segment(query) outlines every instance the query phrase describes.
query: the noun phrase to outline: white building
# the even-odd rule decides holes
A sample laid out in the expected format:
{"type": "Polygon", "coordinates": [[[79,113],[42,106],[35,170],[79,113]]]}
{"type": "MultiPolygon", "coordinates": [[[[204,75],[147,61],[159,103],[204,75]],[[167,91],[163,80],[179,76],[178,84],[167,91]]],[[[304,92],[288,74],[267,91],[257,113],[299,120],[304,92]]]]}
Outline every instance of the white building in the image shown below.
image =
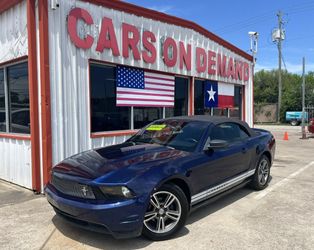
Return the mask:
{"type": "Polygon", "coordinates": [[[40,192],[49,178],[49,172],[52,166],[70,155],[92,148],[123,142],[138,129],[153,120],[169,116],[203,114],[236,117],[253,125],[253,58],[247,53],[192,22],[120,1],[104,0],[1,0],[0,9],[0,178],[40,192]],[[169,79],[174,82],[174,88],[165,85],[165,89],[171,91],[164,98],[165,102],[154,102],[156,97],[149,94],[138,101],[151,99],[150,104],[142,106],[134,104],[134,101],[119,94],[121,101],[117,107],[117,72],[119,67],[130,69],[137,69],[150,76],[151,82],[145,84],[154,91],[154,80],[161,78],[169,79]],[[212,96],[206,96],[209,90],[212,96]]]}

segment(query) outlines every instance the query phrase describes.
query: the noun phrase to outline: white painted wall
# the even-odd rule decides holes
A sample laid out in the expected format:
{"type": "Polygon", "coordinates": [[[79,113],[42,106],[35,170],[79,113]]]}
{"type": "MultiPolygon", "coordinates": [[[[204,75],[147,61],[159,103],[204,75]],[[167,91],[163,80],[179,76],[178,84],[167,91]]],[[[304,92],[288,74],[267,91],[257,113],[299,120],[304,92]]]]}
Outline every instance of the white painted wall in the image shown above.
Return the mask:
{"type": "Polygon", "coordinates": [[[2,63],[28,54],[27,33],[27,20],[26,1],[24,1],[16,5],[12,8],[0,14],[0,63],[2,63]]]}
{"type": "Polygon", "coordinates": [[[30,141],[26,140],[21,140],[2,138],[0,136],[0,178],[5,180],[32,189],[32,177],[31,154],[31,146],[30,141]]]}
{"type": "MultiPolygon", "coordinates": [[[[4,63],[7,61],[15,59],[24,56],[28,54],[27,33],[27,16],[26,1],[23,1],[12,8],[0,14],[0,63],[4,63]]],[[[32,177],[31,154],[31,145],[29,140],[21,140],[2,138],[0,137],[0,178],[20,185],[28,188],[32,188],[32,177]]]]}

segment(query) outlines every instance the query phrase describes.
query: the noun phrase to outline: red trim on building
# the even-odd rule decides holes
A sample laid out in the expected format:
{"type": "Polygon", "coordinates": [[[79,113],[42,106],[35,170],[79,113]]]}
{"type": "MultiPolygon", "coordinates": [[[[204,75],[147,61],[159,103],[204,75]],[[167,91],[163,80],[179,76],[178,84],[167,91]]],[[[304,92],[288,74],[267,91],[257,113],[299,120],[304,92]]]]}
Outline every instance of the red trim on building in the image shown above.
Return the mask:
{"type": "Polygon", "coordinates": [[[23,1],[24,0],[1,0],[0,3],[0,14],[11,8],[17,4],[23,1]]]}
{"type": "Polygon", "coordinates": [[[223,46],[240,55],[248,60],[253,61],[253,57],[247,53],[228,42],[214,34],[210,32],[196,23],[163,13],[135,5],[123,1],[103,0],[82,0],[90,3],[121,11],[132,14],[167,23],[191,29],[198,32],[203,35],[212,40],[223,46]]]}
{"type": "Polygon", "coordinates": [[[242,118],[244,122],[246,119],[246,96],[245,85],[243,85],[242,88],[242,94],[243,92],[242,97],[242,103],[243,101],[242,110],[243,114],[242,117],[244,118],[242,118]]]}
{"type": "Polygon", "coordinates": [[[252,77],[252,84],[251,82],[252,86],[252,127],[254,127],[254,64],[253,62],[252,69],[252,75],[251,73],[252,77]]]}
{"type": "Polygon", "coordinates": [[[194,84],[195,78],[193,77],[191,77],[190,85],[189,88],[190,86],[189,95],[190,93],[189,98],[189,110],[188,114],[190,115],[194,115],[194,84]]]}
{"type": "Polygon", "coordinates": [[[107,132],[91,133],[91,138],[98,138],[107,137],[120,136],[124,136],[133,135],[139,131],[137,130],[122,130],[124,131],[107,132]]]}
{"type": "Polygon", "coordinates": [[[26,55],[24,56],[20,56],[22,57],[15,58],[11,60],[10,60],[0,63],[0,67],[6,66],[10,66],[12,64],[18,63],[24,61],[28,59],[28,56],[26,55]]]}
{"type": "Polygon", "coordinates": [[[0,138],[5,138],[19,140],[31,140],[31,136],[29,135],[21,134],[5,133],[0,133],[0,138]]]}
{"type": "Polygon", "coordinates": [[[51,169],[52,165],[52,142],[51,119],[51,111],[50,88],[50,80],[49,57],[49,46],[48,13],[48,0],[41,0],[38,2],[39,16],[39,30],[40,62],[41,94],[41,109],[42,117],[41,115],[42,137],[42,148],[43,170],[43,181],[45,185],[48,182],[50,177],[49,173],[51,169]]]}
{"type": "Polygon", "coordinates": [[[28,52],[29,56],[28,61],[28,73],[30,101],[30,112],[31,134],[31,145],[32,175],[32,187],[35,192],[40,192],[40,188],[41,184],[40,179],[40,148],[39,121],[38,98],[38,89],[37,68],[37,64],[36,33],[36,17],[35,13],[36,11],[35,0],[27,0],[27,15],[28,39],[28,52]]]}

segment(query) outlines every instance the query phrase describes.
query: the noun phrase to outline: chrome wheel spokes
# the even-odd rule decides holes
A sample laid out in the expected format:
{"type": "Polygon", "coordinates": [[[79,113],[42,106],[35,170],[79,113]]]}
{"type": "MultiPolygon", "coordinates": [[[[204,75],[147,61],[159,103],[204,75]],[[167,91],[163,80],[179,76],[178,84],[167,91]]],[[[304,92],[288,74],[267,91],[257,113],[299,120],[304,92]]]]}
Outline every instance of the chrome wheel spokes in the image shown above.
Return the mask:
{"type": "Polygon", "coordinates": [[[260,162],[258,170],[258,180],[261,185],[265,185],[267,183],[269,176],[269,165],[266,159],[264,159],[260,162]]]}
{"type": "Polygon", "coordinates": [[[160,208],[160,204],[158,198],[154,195],[156,194],[154,194],[151,199],[150,202],[150,203],[155,209],[159,209],[160,208]]]}
{"type": "Polygon", "coordinates": [[[168,232],[174,228],[180,220],[181,216],[181,206],[180,202],[177,197],[173,194],[167,191],[160,191],[155,193],[151,196],[150,203],[149,207],[145,215],[144,220],[144,226],[151,231],[155,233],[164,233],[168,232]]]}
{"type": "Polygon", "coordinates": [[[174,221],[176,221],[180,219],[180,213],[179,213],[176,211],[169,210],[166,212],[166,216],[174,221]]]}
{"type": "Polygon", "coordinates": [[[164,205],[165,208],[167,208],[174,202],[176,198],[173,194],[169,194],[164,205]]]}
{"type": "Polygon", "coordinates": [[[145,218],[144,221],[146,222],[156,218],[157,216],[157,212],[148,212],[145,214],[145,218]]]}
{"type": "Polygon", "coordinates": [[[164,217],[158,217],[157,220],[157,224],[156,222],[157,228],[155,229],[159,232],[163,232],[165,229],[165,222],[164,217]]]}

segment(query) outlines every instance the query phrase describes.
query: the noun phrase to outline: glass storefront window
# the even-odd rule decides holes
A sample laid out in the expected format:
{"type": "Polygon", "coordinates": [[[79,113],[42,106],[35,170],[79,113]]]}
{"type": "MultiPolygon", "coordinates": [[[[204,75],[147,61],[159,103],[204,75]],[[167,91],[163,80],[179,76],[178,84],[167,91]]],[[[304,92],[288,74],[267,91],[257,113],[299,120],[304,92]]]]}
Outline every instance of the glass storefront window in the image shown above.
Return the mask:
{"type": "Polygon", "coordinates": [[[96,64],[91,64],[90,67],[91,100],[91,132],[111,131],[122,130],[126,130],[131,128],[131,107],[116,107],[116,67],[96,64]]]}
{"type": "Polygon", "coordinates": [[[228,108],[213,108],[213,115],[216,116],[224,116],[228,117],[228,108]]]}
{"type": "Polygon", "coordinates": [[[9,92],[10,98],[10,102],[9,106],[10,112],[10,132],[15,133],[19,133],[30,134],[30,110],[29,97],[28,74],[28,63],[26,62],[24,63],[18,64],[7,68],[9,92]]]}
{"type": "Polygon", "coordinates": [[[235,86],[234,91],[234,107],[229,109],[229,117],[235,118],[242,119],[242,92],[243,86],[235,86]]]}
{"type": "Polygon", "coordinates": [[[196,79],[194,82],[194,114],[197,115],[209,115],[211,114],[211,110],[210,108],[206,108],[205,105],[204,96],[205,80],[200,80],[196,79]]]}
{"type": "Polygon", "coordinates": [[[0,69],[0,132],[6,132],[6,119],[5,102],[5,97],[4,80],[4,70],[2,69],[0,69]]]}
{"type": "MultiPolygon", "coordinates": [[[[204,92],[205,80],[200,80],[196,79],[194,83],[194,114],[197,115],[206,115],[223,116],[236,118],[241,119],[242,117],[242,86],[235,86],[234,89],[234,103],[233,107],[225,108],[219,107],[209,108],[205,108],[204,105],[204,92]]],[[[219,87],[219,82],[218,85],[219,87]]]]}
{"type": "Polygon", "coordinates": [[[134,107],[134,127],[135,129],[139,129],[154,121],[154,120],[161,119],[163,115],[163,111],[162,108],[150,108],[134,107]]]}
{"type": "Polygon", "coordinates": [[[187,78],[175,77],[175,104],[174,108],[166,108],[166,117],[179,116],[189,115],[188,114],[188,107],[189,87],[189,79],[187,78]]]}

